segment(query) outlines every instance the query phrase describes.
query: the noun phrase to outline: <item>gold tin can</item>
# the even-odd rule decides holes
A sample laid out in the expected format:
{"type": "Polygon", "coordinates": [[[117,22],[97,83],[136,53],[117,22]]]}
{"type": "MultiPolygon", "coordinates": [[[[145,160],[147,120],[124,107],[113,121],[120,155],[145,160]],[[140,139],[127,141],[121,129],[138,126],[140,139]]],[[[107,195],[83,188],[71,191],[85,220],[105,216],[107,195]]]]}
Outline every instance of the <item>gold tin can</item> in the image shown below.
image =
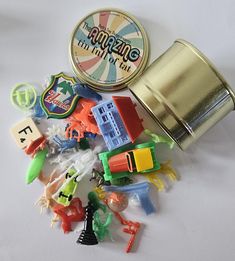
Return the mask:
{"type": "Polygon", "coordinates": [[[183,40],[176,40],[172,46],[162,55],[152,63],[149,67],[129,88],[134,95],[147,110],[153,118],[162,128],[178,145],[183,151],[193,143],[203,134],[219,121],[227,115],[230,111],[234,110],[235,102],[235,95],[233,91],[211,63],[201,52],[188,42],[183,40]]]}
{"type": "Polygon", "coordinates": [[[146,32],[140,23],[131,15],[118,9],[102,9],[91,13],[85,17],[78,23],[73,32],[71,38],[69,52],[73,70],[79,79],[87,83],[96,90],[101,91],[116,91],[124,88],[132,81],[141,74],[146,67],[149,56],[149,43],[146,32]]]}

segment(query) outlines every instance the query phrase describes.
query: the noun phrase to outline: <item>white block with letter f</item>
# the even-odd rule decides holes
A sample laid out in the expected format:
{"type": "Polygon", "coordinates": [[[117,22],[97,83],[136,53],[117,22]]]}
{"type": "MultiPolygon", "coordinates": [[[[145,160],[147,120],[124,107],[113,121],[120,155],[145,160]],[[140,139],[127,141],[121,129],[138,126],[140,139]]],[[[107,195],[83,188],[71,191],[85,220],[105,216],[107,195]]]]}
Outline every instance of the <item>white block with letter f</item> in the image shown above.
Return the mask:
{"type": "Polygon", "coordinates": [[[23,149],[29,145],[32,142],[36,140],[41,137],[42,137],[42,135],[36,125],[32,119],[33,118],[27,118],[22,121],[18,123],[10,129],[12,135],[17,145],[22,149],[23,149]]]}

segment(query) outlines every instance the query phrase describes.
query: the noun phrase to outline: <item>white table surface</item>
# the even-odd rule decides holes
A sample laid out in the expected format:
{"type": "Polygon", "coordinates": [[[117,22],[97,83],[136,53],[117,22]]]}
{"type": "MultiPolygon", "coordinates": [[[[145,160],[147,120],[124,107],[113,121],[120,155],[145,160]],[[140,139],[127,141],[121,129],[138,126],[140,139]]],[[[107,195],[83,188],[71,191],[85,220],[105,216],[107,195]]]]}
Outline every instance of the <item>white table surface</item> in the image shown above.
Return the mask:
{"type": "MultiPolygon", "coordinates": [[[[193,43],[211,59],[231,85],[235,86],[235,2],[231,0],[168,0],[120,1],[97,0],[86,1],[76,0],[59,1],[61,0],[40,1],[24,0],[0,0],[0,127],[1,167],[0,193],[1,197],[0,220],[0,261],[40,261],[89,260],[136,260],[183,261],[233,261],[235,257],[235,167],[234,158],[235,134],[234,113],[231,113],[185,152],[175,149],[171,153],[162,147],[158,153],[160,159],[171,159],[182,179],[178,182],[174,183],[168,191],[159,193],[153,191],[152,198],[159,211],[154,215],[146,216],[141,212],[131,209],[125,215],[144,224],[134,253],[125,254],[123,250],[129,237],[120,232],[113,243],[108,241],[93,247],[80,246],[75,243],[79,233],[64,235],[60,229],[50,229],[50,216],[40,215],[38,210],[33,204],[42,192],[42,186],[37,182],[27,186],[24,182],[24,175],[30,160],[15,144],[10,135],[8,128],[25,116],[13,107],[9,100],[9,92],[15,83],[27,81],[39,85],[43,83],[46,76],[62,71],[72,73],[68,55],[69,36],[78,20],[90,12],[102,7],[115,7],[128,11],[137,17],[146,29],[151,42],[151,62],[171,45],[176,38],[183,38],[193,43]]],[[[154,128],[155,123],[139,108],[147,126],[154,128]]]]}

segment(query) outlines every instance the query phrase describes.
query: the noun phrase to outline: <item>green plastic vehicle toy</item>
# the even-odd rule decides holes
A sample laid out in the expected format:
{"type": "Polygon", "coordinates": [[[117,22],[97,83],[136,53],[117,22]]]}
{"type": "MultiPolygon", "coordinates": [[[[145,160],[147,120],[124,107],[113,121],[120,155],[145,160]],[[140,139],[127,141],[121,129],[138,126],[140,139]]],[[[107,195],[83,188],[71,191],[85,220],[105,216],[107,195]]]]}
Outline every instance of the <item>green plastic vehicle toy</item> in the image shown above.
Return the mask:
{"type": "Polygon", "coordinates": [[[74,168],[70,168],[67,172],[65,176],[66,179],[63,185],[61,186],[56,202],[65,206],[71,205],[70,204],[71,200],[72,200],[77,188],[78,184],[77,178],[79,175],[75,169],[74,168]]]}
{"type": "Polygon", "coordinates": [[[151,141],[151,142],[144,143],[136,145],[131,145],[127,147],[111,151],[103,152],[99,154],[99,158],[102,162],[104,170],[104,177],[105,181],[110,181],[121,178],[130,176],[130,174],[146,173],[154,171],[160,169],[160,163],[156,160],[155,143],[151,141]]]}

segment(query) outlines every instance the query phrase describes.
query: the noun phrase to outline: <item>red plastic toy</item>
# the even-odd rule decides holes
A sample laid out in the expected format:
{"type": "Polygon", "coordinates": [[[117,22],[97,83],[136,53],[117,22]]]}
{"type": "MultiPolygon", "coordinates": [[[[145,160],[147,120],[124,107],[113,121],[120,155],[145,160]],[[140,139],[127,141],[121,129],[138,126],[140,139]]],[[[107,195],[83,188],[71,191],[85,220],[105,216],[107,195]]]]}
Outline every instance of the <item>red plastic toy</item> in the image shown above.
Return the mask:
{"type": "Polygon", "coordinates": [[[118,212],[114,212],[114,213],[116,217],[120,222],[122,225],[126,225],[128,226],[123,228],[123,232],[127,233],[131,235],[131,237],[127,245],[126,249],[126,253],[129,253],[131,250],[136,238],[136,236],[140,228],[140,224],[139,222],[135,222],[128,220],[124,219],[118,212]]]}
{"type": "Polygon", "coordinates": [[[143,131],[144,129],[142,124],[143,120],[139,118],[139,117],[135,108],[137,106],[132,101],[130,97],[115,96],[111,96],[117,108],[119,114],[121,118],[127,132],[132,142],[132,144],[143,131]]]}
{"type": "Polygon", "coordinates": [[[45,148],[46,144],[46,138],[43,136],[34,141],[29,144],[24,150],[27,155],[31,155],[33,158],[34,156],[39,150],[43,150],[45,148]]]}
{"type": "MultiPolygon", "coordinates": [[[[128,243],[125,251],[128,253],[130,252],[134,244],[136,237],[137,234],[140,228],[141,224],[139,222],[135,222],[128,220],[127,220],[118,212],[114,211],[110,208],[111,210],[122,225],[126,225],[128,227],[124,227],[123,230],[124,233],[127,233],[131,235],[131,237],[128,243]]],[[[107,200],[104,200],[104,202],[109,208],[107,200]]]]}
{"type": "Polygon", "coordinates": [[[56,206],[53,210],[61,219],[62,223],[61,222],[61,226],[63,229],[64,233],[68,233],[68,232],[72,231],[72,226],[71,228],[72,222],[76,222],[83,221],[85,218],[85,210],[82,206],[82,203],[80,199],[78,198],[74,198],[69,206],[65,207],[61,205],[56,206]]]}

